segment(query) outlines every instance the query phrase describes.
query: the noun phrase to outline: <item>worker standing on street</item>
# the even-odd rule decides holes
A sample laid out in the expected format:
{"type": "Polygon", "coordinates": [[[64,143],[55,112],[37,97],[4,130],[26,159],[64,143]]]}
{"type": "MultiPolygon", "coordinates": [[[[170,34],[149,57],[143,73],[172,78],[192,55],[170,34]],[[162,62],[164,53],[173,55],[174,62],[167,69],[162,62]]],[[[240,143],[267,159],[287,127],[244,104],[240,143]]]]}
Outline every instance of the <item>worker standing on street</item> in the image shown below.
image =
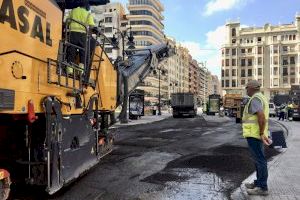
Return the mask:
{"type": "Polygon", "coordinates": [[[270,145],[271,141],[268,137],[268,128],[269,108],[269,104],[266,98],[260,91],[261,86],[259,82],[254,80],[248,82],[247,87],[246,85],[247,94],[250,98],[248,102],[245,107],[243,115],[243,135],[247,140],[250,152],[252,157],[255,162],[256,172],[256,180],[252,183],[246,183],[247,193],[250,195],[268,195],[268,188],[267,183],[268,175],[267,162],[266,158],[264,154],[264,145],[270,145]]]}
{"type": "Polygon", "coordinates": [[[287,105],[288,115],[287,119],[288,121],[292,121],[293,119],[293,106],[292,102],[289,102],[288,107],[287,105]]]}
{"type": "MultiPolygon", "coordinates": [[[[88,31],[93,27],[95,26],[94,20],[92,14],[88,11],[89,7],[89,5],[88,0],[80,0],[79,3],[79,7],[73,9],[70,13],[68,17],[69,18],[77,21],[81,23],[86,25],[89,29],[88,31]]],[[[73,22],[70,23],[70,43],[79,47],[84,48],[85,48],[86,44],[86,37],[87,35],[85,27],[80,24],[73,21],[73,22]]],[[[70,62],[75,63],[77,52],[77,48],[71,45],[68,49],[68,60],[69,64],[70,62]]],[[[88,66],[84,66],[85,58],[85,53],[87,53],[80,49],[79,50],[79,67],[83,69],[88,66]]],[[[90,43],[90,49],[87,49],[88,52],[87,57],[87,62],[85,63],[89,64],[90,57],[90,53],[89,52],[91,48],[92,51],[95,44],[90,43]]],[[[73,69],[68,67],[67,69],[68,73],[73,73],[73,69]]]]}

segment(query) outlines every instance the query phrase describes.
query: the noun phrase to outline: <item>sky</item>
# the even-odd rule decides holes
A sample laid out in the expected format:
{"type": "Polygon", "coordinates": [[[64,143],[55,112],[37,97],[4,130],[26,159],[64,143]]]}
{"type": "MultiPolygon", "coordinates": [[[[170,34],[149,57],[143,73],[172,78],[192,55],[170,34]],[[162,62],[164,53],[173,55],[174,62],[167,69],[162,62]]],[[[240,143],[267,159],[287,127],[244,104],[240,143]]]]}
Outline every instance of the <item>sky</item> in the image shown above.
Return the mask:
{"type": "MultiPolygon", "coordinates": [[[[229,20],[239,21],[242,26],[262,26],[267,23],[271,23],[273,25],[293,23],[295,19],[295,15],[300,12],[300,0],[160,0],[166,9],[163,14],[166,18],[163,22],[165,25],[165,34],[172,37],[184,46],[188,48],[193,58],[200,62],[207,62],[207,68],[214,74],[220,77],[221,65],[221,56],[220,49],[225,39],[225,23],[229,20]]],[[[111,2],[120,2],[124,4],[128,3],[128,0],[111,0],[111,2]]]]}

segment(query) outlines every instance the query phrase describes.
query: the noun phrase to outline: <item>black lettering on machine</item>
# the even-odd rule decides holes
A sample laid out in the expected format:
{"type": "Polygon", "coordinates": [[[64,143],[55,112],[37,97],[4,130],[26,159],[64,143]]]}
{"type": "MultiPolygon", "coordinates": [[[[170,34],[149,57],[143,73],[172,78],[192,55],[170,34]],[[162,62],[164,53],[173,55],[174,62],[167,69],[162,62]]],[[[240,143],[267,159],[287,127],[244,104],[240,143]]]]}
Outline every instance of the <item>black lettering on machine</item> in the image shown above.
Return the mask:
{"type": "Polygon", "coordinates": [[[52,46],[51,31],[51,24],[46,21],[43,23],[41,18],[46,18],[46,13],[33,4],[29,0],[25,0],[25,5],[18,7],[16,14],[15,12],[13,2],[13,0],[3,0],[3,1],[0,7],[0,23],[8,23],[12,29],[19,31],[24,34],[28,34],[29,32],[31,38],[37,39],[41,42],[49,46],[52,46]],[[28,20],[28,19],[32,11],[35,15],[32,22],[28,20]]]}

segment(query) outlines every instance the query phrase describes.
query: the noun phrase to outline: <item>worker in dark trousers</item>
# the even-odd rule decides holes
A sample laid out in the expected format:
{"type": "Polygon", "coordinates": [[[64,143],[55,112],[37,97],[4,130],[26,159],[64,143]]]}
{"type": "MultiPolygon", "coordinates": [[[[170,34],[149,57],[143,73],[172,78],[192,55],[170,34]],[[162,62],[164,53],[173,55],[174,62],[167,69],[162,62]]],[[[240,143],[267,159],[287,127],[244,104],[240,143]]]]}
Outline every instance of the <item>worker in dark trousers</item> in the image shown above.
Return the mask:
{"type": "MultiPolygon", "coordinates": [[[[94,20],[92,14],[88,11],[89,7],[88,1],[86,0],[80,0],[79,2],[79,6],[71,11],[68,17],[69,18],[75,20],[84,24],[88,27],[88,31],[92,29],[95,25],[94,20]]],[[[70,25],[70,43],[71,43],[82,48],[85,48],[86,44],[86,35],[87,35],[85,27],[80,24],[75,22],[71,22],[70,25]]],[[[73,46],[69,46],[71,47],[68,47],[68,52],[67,61],[70,63],[75,63],[76,59],[77,52],[77,48],[73,46]]],[[[79,68],[81,68],[83,72],[88,66],[85,66],[85,53],[84,51],[79,49],[79,68]]],[[[94,50],[96,44],[95,40],[91,38],[90,43],[90,49],[86,49],[88,51],[86,64],[89,65],[90,63],[91,55],[94,50]]],[[[71,74],[73,73],[73,69],[69,67],[67,67],[67,71],[70,75],[71,74]]]]}

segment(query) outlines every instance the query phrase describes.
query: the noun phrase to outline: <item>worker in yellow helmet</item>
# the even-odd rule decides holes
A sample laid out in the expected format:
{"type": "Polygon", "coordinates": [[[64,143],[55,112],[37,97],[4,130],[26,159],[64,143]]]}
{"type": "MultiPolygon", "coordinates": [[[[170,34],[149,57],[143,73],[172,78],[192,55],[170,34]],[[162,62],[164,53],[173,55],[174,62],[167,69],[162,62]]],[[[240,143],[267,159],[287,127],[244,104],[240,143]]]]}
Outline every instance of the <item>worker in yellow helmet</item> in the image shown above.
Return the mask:
{"type": "Polygon", "coordinates": [[[250,195],[268,195],[268,191],[267,180],[268,176],[267,161],[264,152],[263,144],[270,145],[271,141],[268,137],[268,128],[269,108],[269,104],[266,98],[260,91],[260,84],[257,80],[253,80],[248,82],[247,87],[246,85],[247,94],[250,98],[246,105],[244,109],[243,118],[243,135],[247,140],[248,146],[251,154],[255,163],[256,171],[256,175],[257,179],[252,183],[246,183],[247,193],[250,195]]]}
{"type": "MultiPolygon", "coordinates": [[[[70,43],[79,47],[84,48],[85,48],[86,44],[86,37],[88,33],[86,32],[88,31],[92,29],[95,25],[94,20],[92,14],[88,11],[89,7],[88,1],[86,0],[80,0],[79,2],[79,6],[71,11],[68,17],[69,18],[77,21],[83,24],[88,27],[88,30],[86,30],[86,28],[80,24],[73,21],[70,24],[70,43]]],[[[82,49],[78,49],[79,53],[79,66],[83,71],[86,66],[83,65],[85,64],[89,65],[89,61],[91,56],[91,52],[94,50],[95,42],[94,40],[91,40],[90,47],[90,49],[87,49],[88,53],[87,54],[87,60],[85,60],[85,53],[82,49]]],[[[75,63],[77,52],[77,48],[71,45],[68,49],[68,55],[67,59],[69,63],[71,63],[69,62],[75,63]]],[[[67,70],[68,74],[73,73],[73,69],[68,67],[67,70]]]]}

